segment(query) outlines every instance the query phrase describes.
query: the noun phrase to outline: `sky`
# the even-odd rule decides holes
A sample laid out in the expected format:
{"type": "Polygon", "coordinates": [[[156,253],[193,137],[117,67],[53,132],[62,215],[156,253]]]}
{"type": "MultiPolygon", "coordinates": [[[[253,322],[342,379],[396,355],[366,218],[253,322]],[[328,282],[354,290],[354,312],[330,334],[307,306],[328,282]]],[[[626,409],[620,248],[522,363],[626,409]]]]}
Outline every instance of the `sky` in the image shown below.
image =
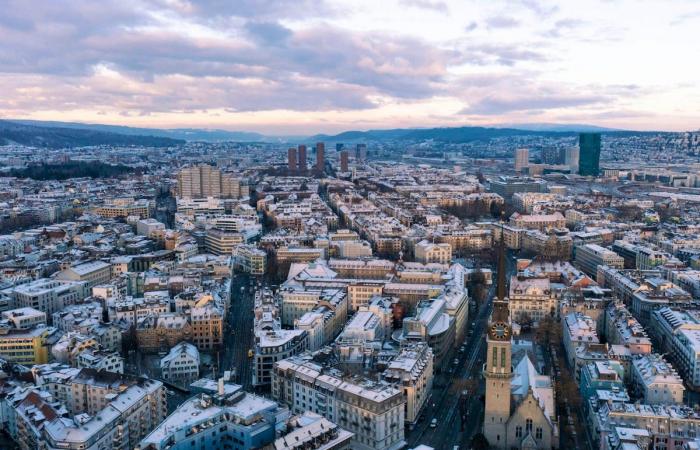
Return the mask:
{"type": "Polygon", "coordinates": [[[577,123],[638,130],[698,130],[700,121],[700,0],[457,0],[355,0],[349,1],[195,0],[0,0],[0,118],[68,121],[165,128],[190,127],[251,131],[282,135],[386,128],[551,123],[577,123]]]}

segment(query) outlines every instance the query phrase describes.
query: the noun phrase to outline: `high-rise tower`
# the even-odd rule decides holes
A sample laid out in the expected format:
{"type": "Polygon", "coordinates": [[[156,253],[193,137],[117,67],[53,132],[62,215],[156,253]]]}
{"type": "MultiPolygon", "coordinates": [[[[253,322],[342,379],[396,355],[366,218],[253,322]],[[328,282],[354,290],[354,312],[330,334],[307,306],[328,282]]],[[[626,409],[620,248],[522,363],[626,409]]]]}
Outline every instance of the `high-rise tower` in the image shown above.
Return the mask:
{"type": "Polygon", "coordinates": [[[305,173],[307,169],[307,164],[306,145],[299,145],[298,148],[298,158],[297,162],[298,164],[298,168],[301,173],[305,173]]]}
{"type": "Polygon", "coordinates": [[[343,149],[340,153],[340,171],[343,172],[348,172],[348,151],[343,149]]]}
{"type": "Polygon", "coordinates": [[[525,148],[515,149],[515,163],[514,168],[516,172],[520,173],[524,168],[528,167],[529,163],[529,149],[525,148]]]}
{"type": "Polygon", "coordinates": [[[599,166],[601,146],[601,133],[580,133],[579,138],[579,174],[583,176],[599,176],[599,166]]]}
{"type": "Polygon", "coordinates": [[[292,147],[288,149],[288,168],[289,172],[293,173],[297,171],[297,152],[296,148],[292,147]]]}
{"type": "Polygon", "coordinates": [[[320,174],[324,173],[325,157],[325,144],[322,142],[318,142],[316,145],[316,162],[315,171],[320,174]]]}
{"type": "Polygon", "coordinates": [[[487,333],[487,356],[483,372],[486,387],[484,421],[483,432],[492,448],[505,449],[507,425],[511,412],[511,381],[513,374],[511,362],[512,348],[511,340],[512,332],[509,316],[508,298],[506,292],[506,256],[502,229],[499,249],[497,294],[493,302],[493,309],[487,333]]]}

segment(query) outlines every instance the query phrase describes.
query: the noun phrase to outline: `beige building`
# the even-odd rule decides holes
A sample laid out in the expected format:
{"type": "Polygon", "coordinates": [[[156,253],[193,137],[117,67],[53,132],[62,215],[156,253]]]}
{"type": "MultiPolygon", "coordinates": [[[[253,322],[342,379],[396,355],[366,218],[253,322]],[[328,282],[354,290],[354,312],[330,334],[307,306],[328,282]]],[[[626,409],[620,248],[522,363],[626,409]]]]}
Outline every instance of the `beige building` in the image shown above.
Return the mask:
{"type": "Polygon", "coordinates": [[[242,189],[240,180],[229,174],[223,173],[217,168],[204,164],[195,166],[182,169],[177,175],[177,196],[183,198],[205,198],[209,197],[220,198],[239,198],[249,194],[241,192],[248,189],[242,189]]]}
{"type": "Polygon", "coordinates": [[[435,244],[423,239],[415,245],[414,253],[415,253],[415,260],[423,263],[434,263],[449,264],[452,259],[452,249],[451,245],[447,243],[435,244]]]}
{"type": "Polygon", "coordinates": [[[597,270],[598,266],[607,266],[611,268],[620,269],[624,269],[624,258],[616,253],[597,244],[587,244],[576,247],[576,251],[575,262],[576,266],[590,276],[597,277],[597,270]]]}
{"type": "Polygon", "coordinates": [[[513,276],[510,281],[509,296],[509,308],[511,321],[521,324],[536,324],[548,317],[555,317],[557,313],[558,300],[554,294],[549,278],[545,277],[529,277],[513,276]]]}
{"type": "Polygon", "coordinates": [[[108,283],[111,278],[111,264],[101,261],[92,261],[74,266],[73,266],[63,271],[56,276],[56,279],[60,280],[83,281],[87,283],[87,289],[91,289],[94,286],[108,283]]]}
{"type": "Polygon", "coordinates": [[[226,231],[219,229],[213,228],[206,231],[205,242],[206,252],[216,255],[232,255],[234,247],[240,244],[244,243],[244,236],[240,233],[226,231]]]}
{"type": "Polygon", "coordinates": [[[234,268],[253,275],[262,275],[266,272],[267,256],[266,252],[252,245],[240,244],[233,247],[233,262],[234,268]]]}
{"type": "Polygon", "coordinates": [[[406,401],[405,414],[405,422],[409,424],[416,423],[422,409],[427,403],[431,395],[433,380],[433,353],[429,346],[423,343],[403,347],[398,356],[390,362],[387,368],[383,373],[383,378],[387,381],[401,387],[406,401]]]}
{"type": "Polygon", "coordinates": [[[314,362],[298,358],[290,358],[276,362],[272,377],[272,397],[281,404],[289,407],[293,414],[297,414],[309,411],[319,414],[354,434],[352,448],[359,450],[397,450],[405,446],[404,432],[405,402],[403,392],[390,384],[373,382],[366,379],[343,379],[333,373],[326,373],[325,369],[314,362]]]}
{"type": "Polygon", "coordinates": [[[566,223],[565,217],[560,212],[556,212],[552,214],[547,214],[527,215],[518,213],[514,213],[510,218],[510,222],[514,227],[540,231],[545,232],[552,229],[560,229],[565,227],[566,223]]]}

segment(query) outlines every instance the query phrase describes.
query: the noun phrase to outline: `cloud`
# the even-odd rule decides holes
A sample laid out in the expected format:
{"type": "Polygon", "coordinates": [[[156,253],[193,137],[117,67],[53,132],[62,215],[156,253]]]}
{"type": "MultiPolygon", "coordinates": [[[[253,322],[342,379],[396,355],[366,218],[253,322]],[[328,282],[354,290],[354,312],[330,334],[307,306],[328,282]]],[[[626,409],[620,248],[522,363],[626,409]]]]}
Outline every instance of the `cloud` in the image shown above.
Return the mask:
{"type": "Polygon", "coordinates": [[[691,12],[679,15],[673,19],[670,23],[671,26],[680,25],[690,21],[695,21],[695,19],[700,19],[700,10],[691,12]]]}
{"type": "Polygon", "coordinates": [[[289,29],[277,23],[271,22],[254,22],[247,22],[245,28],[254,39],[264,44],[270,44],[282,42],[292,35],[292,31],[289,29]]]}
{"type": "Polygon", "coordinates": [[[554,109],[576,107],[597,104],[608,102],[610,99],[604,96],[590,95],[569,95],[557,94],[547,95],[543,93],[542,95],[508,96],[498,95],[488,96],[471,103],[468,107],[461,111],[462,114],[479,115],[498,115],[512,112],[535,111],[539,113],[545,110],[554,109]]]}
{"type": "Polygon", "coordinates": [[[400,0],[400,4],[407,6],[412,7],[435,11],[446,14],[450,12],[447,4],[443,1],[429,0],[400,0]]]}
{"type": "Polygon", "coordinates": [[[511,17],[505,16],[495,16],[487,19],[486,23],[489,28],[512,28],[516,27],[520,25],[519,21],[511,17]]]}

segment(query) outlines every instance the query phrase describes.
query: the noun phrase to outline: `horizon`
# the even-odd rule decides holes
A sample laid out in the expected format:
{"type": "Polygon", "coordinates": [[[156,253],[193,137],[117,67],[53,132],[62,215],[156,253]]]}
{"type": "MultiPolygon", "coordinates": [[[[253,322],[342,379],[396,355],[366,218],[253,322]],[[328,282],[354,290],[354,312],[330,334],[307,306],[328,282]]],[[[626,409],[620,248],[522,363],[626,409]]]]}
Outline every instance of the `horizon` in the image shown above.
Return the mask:
{"type": "Polygon", "coordinates": [[[185,128],[254,132],[270,136],[297,136],[395,128],[512,127],[542,124],[584,125],[635,131],[688,131],[700,129],[700,88],[694,79],[700,67],[694,37],[700,25],[700,6],[688,0],[634,2],[598,0],[595,5],[531,0],[487,2],[474,1],[398,0],[383,2],[380,9],[372,2],[303,1],[299,2],[241,0],[231,9],[217,2],[138,0],[55,4],[11,0],[0,21],[4,42],[0,70],[0,117],[10,120],[40,120],[166,129],[185,128]]]}

